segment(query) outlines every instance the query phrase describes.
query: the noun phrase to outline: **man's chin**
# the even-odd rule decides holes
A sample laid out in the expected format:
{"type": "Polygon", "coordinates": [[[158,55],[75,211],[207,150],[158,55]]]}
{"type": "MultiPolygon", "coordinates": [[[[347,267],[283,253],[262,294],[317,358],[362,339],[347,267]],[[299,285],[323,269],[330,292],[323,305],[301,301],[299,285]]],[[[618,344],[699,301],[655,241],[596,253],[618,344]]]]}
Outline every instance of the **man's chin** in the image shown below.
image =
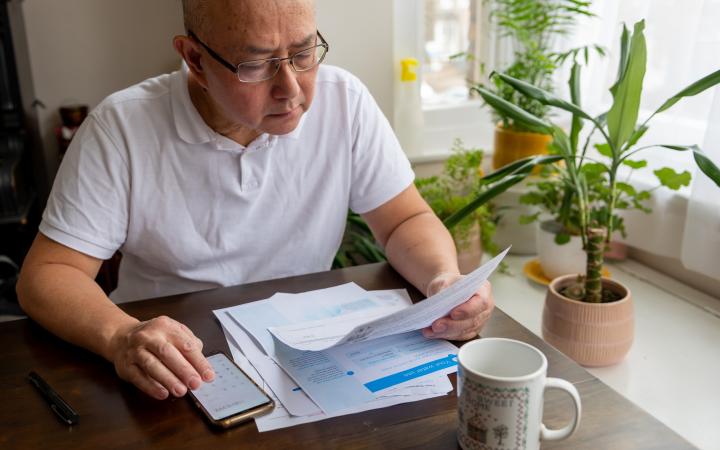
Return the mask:
{"type": "Polygon", "coordinates": [[[287,114],[275,115],[270,115],[266,116],[264,122],[265,122],[264,131],[270,134],[277,135],[282,135],[290,133],[296,129],[300,122],[303,112],[302,108],[299,107],[287,114]]]}

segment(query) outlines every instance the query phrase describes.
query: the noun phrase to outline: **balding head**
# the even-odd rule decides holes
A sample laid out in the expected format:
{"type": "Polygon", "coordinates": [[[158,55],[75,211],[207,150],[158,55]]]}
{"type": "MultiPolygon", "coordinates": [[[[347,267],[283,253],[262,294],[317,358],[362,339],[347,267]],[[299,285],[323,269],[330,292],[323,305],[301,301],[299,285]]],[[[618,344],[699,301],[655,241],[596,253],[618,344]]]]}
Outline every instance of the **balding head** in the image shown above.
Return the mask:
{"type": "Polygon", "coordinates": [[[213,0],[182,0],[184,24],[186,30],[192,30],[197,33],[202,33],[204,30],[204,24],[207,14],[208,3],[213,0]]]}
{"type": "MultiPolygon", "coordinates": [[[[228,12],[232,9],[238,10],[267,7],[267,3],[283,2],[287,0],[277,0],[268,2],[268,0],[182,0],[183,16],[185,29],[193,31],[200,34],[205,34],[205,31],[213,12],[211,6],[217,9],[228,12]]],[[[304,3],[309,5],[314,14],[315,8],[315,4],[314,0],[304,0],[296,3],[304,3]]]]}

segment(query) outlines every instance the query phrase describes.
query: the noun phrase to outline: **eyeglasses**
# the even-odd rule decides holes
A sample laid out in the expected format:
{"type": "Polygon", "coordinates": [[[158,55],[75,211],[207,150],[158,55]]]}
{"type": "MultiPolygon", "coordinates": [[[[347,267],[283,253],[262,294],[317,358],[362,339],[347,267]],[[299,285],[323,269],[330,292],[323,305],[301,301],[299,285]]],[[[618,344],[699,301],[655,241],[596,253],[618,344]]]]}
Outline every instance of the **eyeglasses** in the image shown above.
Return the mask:
{"type": "Polygon", "coordinates": [[[285,58],[271,58],[247,61],[234,65],[223,58],[197,37],[194,32],[188,29],[188,35],[197,42],[217,61],[235,74],[240,82],[247,83],[255,83],[267,80],[273,78],[279,71],[282,62],[287,60],[295,72],[304,72],[312,69],[323,61],[330,47],[318,30],[317,33],[321,43],[309,48],[300,51],[285,58]]]}

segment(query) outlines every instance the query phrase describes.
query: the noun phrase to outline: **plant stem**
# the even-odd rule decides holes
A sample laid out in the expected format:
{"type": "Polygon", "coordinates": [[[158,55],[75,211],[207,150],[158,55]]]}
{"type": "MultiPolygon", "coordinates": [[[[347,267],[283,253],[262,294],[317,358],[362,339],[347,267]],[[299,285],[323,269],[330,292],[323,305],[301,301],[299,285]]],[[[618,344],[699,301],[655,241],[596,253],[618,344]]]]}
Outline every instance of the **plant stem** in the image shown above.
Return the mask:
{"type": "Polygon", "coordinates": [[[609,243],[614,230],[613,217],[614,211],[618,196],[617,181],[616,176],[619,162],[613,161],[613,165],[609,173],[610,189],[610,201],[608,207],[606,222],[604,225],[607,229],[606,243],[609,243]]]}
{"type": "Polygon", "coordinates": [[[602,299],[602,269],[604,257],[606,228],[600,227],[588,227],[587,232],[588,240],[586,253],[587,255],[587,260],[585,286],[585,301],[591,303],[601,303],[602,299]]]}

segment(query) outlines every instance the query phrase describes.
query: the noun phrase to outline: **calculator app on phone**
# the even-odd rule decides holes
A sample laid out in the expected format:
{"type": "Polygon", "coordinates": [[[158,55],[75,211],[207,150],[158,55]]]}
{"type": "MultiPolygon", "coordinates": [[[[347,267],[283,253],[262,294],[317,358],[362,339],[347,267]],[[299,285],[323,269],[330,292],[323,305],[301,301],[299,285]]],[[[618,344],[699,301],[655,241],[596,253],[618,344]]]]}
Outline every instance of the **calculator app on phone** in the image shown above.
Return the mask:
{"type": "Polygon", "coordinates": [[[219,420],[270,402],[269,398],[231,361],[222,352],[207,357],[215,372],[215,378],[212,382],[204,383],[197,389],[193,391],[195,398],[200,402],[212,419],[219,420]]]}

